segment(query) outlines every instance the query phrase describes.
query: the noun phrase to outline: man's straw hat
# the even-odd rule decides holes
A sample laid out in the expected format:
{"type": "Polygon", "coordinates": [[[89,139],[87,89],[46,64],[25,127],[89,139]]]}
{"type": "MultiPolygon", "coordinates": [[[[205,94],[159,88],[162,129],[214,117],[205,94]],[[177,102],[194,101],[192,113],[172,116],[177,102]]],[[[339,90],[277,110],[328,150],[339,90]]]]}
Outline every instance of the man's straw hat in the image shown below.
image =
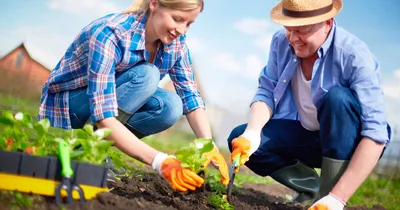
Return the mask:
{"type": "Polygon", "coordinates": [[[313,24],[322,22],[327,20],[337,15],[342,8],[343,5],[341,0],[281,0],[283,1],[272,9],[270,15],[272,20],[277,23],[286,26],[300,26],[313,24]]]}

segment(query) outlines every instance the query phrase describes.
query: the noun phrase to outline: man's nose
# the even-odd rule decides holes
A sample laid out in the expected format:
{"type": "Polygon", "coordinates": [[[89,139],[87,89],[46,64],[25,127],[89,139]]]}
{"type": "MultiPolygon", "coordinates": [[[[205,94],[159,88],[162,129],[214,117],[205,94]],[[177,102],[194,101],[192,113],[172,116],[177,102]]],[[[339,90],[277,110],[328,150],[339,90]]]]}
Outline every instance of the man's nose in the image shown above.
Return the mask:
{"type": "Polygon", "coordinates": [[[297,34],[292,31],[293,32],[289,32],[289,41],[293,42],[298,40],[299,39],[297,35],[297,34]]]}

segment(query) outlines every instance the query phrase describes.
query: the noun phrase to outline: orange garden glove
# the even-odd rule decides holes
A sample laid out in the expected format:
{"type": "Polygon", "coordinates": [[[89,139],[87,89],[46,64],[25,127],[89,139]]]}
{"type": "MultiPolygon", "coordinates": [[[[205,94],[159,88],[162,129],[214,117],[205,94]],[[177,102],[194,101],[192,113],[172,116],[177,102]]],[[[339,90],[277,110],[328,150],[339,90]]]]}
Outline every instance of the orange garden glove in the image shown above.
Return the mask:
{"type": "MultiPolygon", "coordinates": [[[[232,148],[231,161],[233,162],[239,154],[240,156],[240,165],[244,165],[249,159],[249,158],[258,148],[260,144],[261,139],[260,137],[260,133],[258,132],[249,131],[245,131],[242,135],[232,140],[232,148]]],[[[237,173],[239,169],[239,167],[235,169],[236,174],[237,173]]]]}
{"type": "Polygon", "coordinates": [[[221,174],[221,183],[226,186],[229,182],[229,176],[228,167],[224,158],[219,152],[219,151],[215,144],[214,143],[214,148],[209,152],[202,154],[208,159],[204,166],[206,169],[211,161],[219,170],[221,174]]]}
{"type": "Polygon", "coordinates": [[[178,159],[173,156],[168,156],[167,154],[159,152],[154,159],[152,164],[152,168],[157,171],[158,171],[160,175],[166,179],[170,184],[173,189],[180,191],[185,192],[189,190],[194,190],[199,187],[204,183],[204,179],[199,176],[194,172],[188,169],[181,168],[181,163],[178,159]]]}
{"type": "Polygon", "coordinates": [[[328,195],[324,197],[319,200],[308,209],[309,210],[343,210],[346,203],[331,193],[328,194],[328,195]]]}

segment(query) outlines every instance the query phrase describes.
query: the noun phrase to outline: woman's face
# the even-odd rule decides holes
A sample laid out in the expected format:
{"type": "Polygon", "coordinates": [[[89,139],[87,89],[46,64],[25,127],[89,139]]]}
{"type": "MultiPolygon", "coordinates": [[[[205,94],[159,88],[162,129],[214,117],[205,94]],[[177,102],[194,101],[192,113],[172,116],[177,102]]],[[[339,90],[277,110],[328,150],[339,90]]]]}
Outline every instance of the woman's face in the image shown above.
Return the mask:
{"type": "Polygon", "coordinates": [[[201,8],[200,6],[195,9],[187,11],[179,10],[175,10],[164,7],[159,4],[157,0],[151,0],[149,6],[151,12],[150,17],[153,35],[155,39],[160,39],[165,45],[170,43],[179,36],[185,34],[188,30],[190,26],[195,20],[200,12],[201,8]]]}

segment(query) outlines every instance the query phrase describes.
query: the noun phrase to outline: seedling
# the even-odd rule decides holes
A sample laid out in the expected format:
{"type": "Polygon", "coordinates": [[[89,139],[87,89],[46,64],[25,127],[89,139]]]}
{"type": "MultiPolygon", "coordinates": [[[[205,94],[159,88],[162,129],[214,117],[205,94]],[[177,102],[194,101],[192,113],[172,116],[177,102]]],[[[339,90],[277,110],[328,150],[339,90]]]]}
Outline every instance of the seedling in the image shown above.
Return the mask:
{"type": "Polygon", "coordinates": [[[207,197],[207,200],[210,201],[211,205],[217,209],[224,210],[232,210],[234,209],[232,205],[227,201],[226,197],[227,196],[220,193],[212,193],[212,195],[207,197]]]}
{"type": "Polygon", "coordinates": [[[198,174],[203,173],[205,173],[205,169],[204,164],[205,164],[207,160],[208,159],[202,155],[212,150],[214,146],[211,139],[207,139],[199,138],[200,139],[195,139],[194,142],[189,144],[189,146],[183,147],[177,151],[176,150],[175,155],[181,162],[181,164],[183,168],[187,168],[198,174]]]}

